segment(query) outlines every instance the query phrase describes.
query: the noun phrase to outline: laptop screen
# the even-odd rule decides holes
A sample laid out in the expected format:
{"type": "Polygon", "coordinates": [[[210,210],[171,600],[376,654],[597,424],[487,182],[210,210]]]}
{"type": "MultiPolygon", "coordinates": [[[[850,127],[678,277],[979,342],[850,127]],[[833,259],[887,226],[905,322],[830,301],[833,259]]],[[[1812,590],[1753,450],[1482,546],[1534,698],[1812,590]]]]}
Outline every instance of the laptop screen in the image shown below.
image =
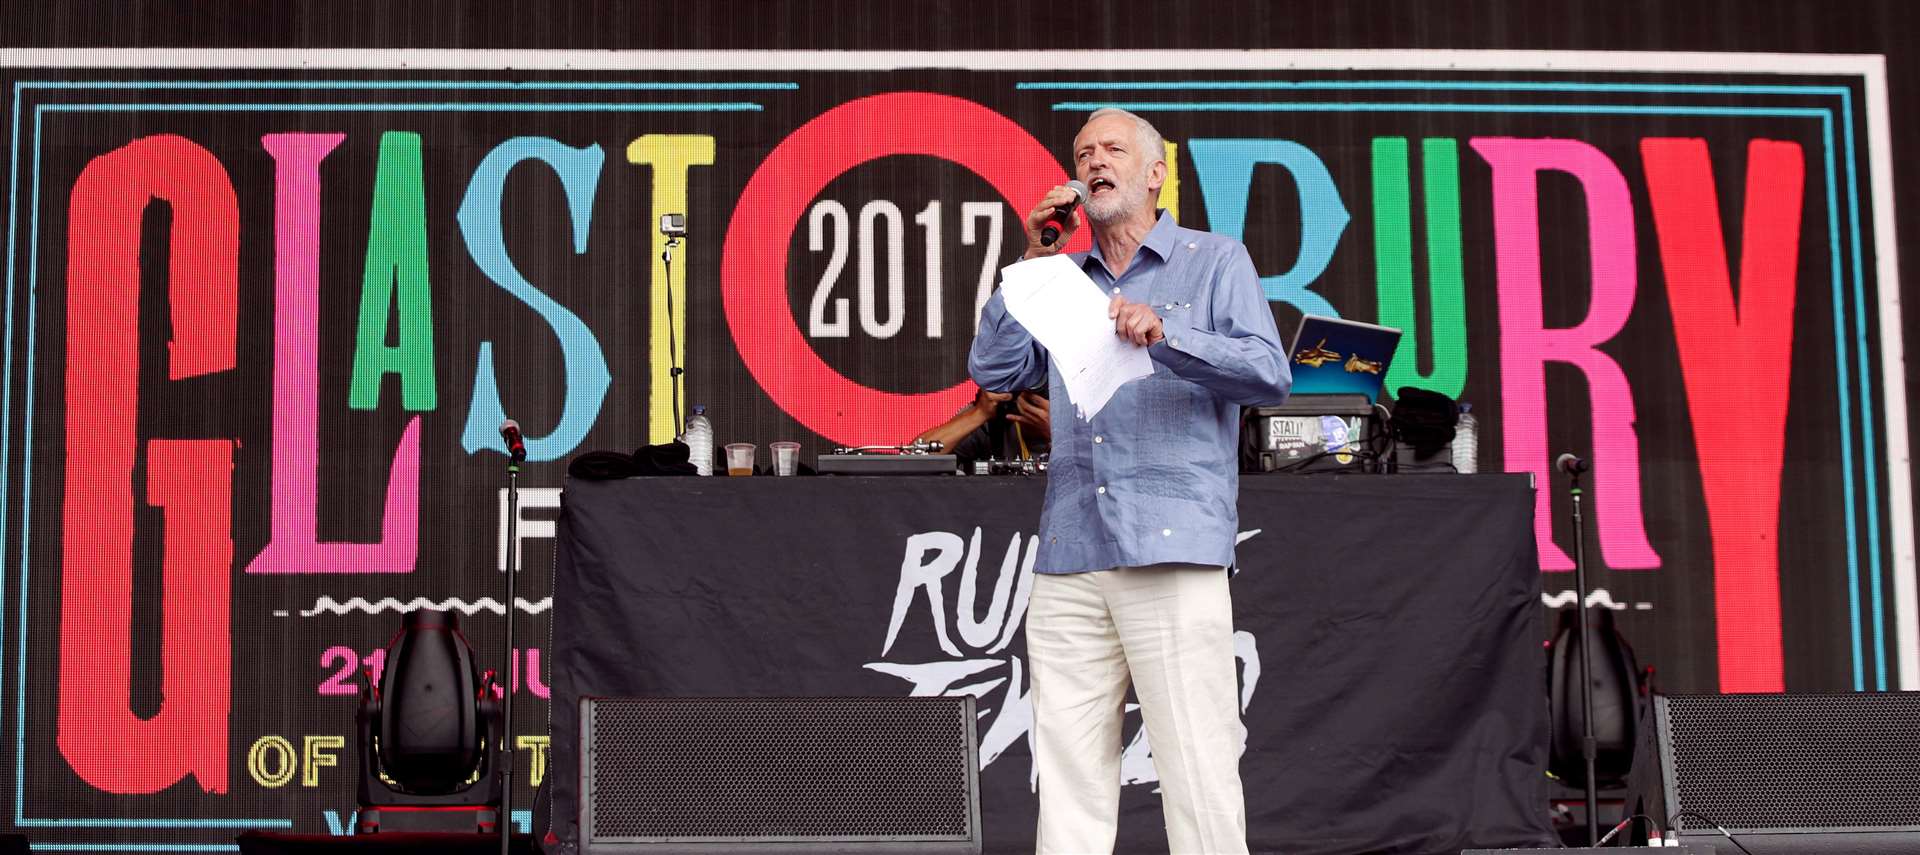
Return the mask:
{"type": "Polygon", "coordinates": [[[1289,353],[1293,379],[1291,395],[1328,394],[1365,394],[1370,402],[1376,403],[1401,334],[1398,329],[1342,319],[1308,315],[1302,319],[1289,353]]]}

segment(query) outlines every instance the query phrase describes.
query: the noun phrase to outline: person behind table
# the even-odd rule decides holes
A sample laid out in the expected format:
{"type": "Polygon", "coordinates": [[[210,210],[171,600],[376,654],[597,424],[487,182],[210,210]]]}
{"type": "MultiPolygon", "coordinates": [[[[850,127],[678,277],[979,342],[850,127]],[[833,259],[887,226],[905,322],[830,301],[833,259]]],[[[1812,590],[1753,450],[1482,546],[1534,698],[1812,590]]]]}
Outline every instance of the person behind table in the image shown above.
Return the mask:
{"type": "MultiPolygon", "coordinates": [[[[1052,451],[1027,628],[1039,811],[1038,853],[1111,852],[1116,834],[1124,695],[1132,682],[1153,748],[1170,850],[1176,853],[1246,853],[1245,806],[1237,764],[1246,738],[1239,711],[1228,579],[1237,531],[1237,448],[1240,407],[1284,401],[1292,380],[1273,318],[1245,246],[1234,239],[1180,227],[1156,203],[1167,173],[1162,136],[1145,120],[1125,111],[1104,108],[1091,115],[1072,143],[1075,174],[1091,190],[1080,208],[1093,233],[1092,250],[1070,259],[1111,297],[1107,312],[1117,335],[1148,351],[1154,373],[1122,385],[1091,419],[1081,419],[1045,349],[1007,312],[1002,294],[995,292],[984,308],[969,360],[970,375],[984,390],[1009,391],[1048,382],[1052,400],[1052,451]]],[[[1029,212],[1026,260],[1057,253],[1076,229],[1071,216],[1053,247],[1040,245],[1040,230],[1074,194],[1056,186],[1029,212]]]]}
{"type": "Polygon", "coordinates": [[[937,441],[944,452],[955,454],[962,469],[969,472],[975,460],[1036,460],[1049,452],[1051,432],[1048,400],[1044,391],[1024,390],[1016,394],[986,391],[982,388],[971,403],[948,421],[919,433],[914,442],[937,441]]]}

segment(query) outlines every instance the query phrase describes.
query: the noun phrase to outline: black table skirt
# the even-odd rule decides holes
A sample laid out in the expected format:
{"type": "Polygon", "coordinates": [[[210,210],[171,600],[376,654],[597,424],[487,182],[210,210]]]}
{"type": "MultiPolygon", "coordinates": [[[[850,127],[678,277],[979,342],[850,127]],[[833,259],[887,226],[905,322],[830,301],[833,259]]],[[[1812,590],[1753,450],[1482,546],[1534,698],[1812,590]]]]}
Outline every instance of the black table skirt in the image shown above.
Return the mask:
{"type": "MultiPolygon", "coordinates": [[[[576,811],[577,703],[581,695],[888,695],[969,692],[979,699],[983,821],[987,852],[1032,852],[1034,826],[1022,625],[1044,480],[1015,477],[763,478],[572,480],[565,490],[554,591],[553,764],[555,830],[570,840],[576,811]]],[[[1525,476],[1250,476],[1241,482],[1239,572],[1232,584],[1248,743],[1242,762],[1252,849],[1295,854],[1374,852],[1457,853],[1462,848],[1549,844],[1540,587],[1532,520],[1532,489],[1525,476]]],[[[1136,745],[1123,768],[1121,852],[1166,851],[1150,758],[1136,745]]],[[[1141,731],[1136,710],[1128,715],[1127,740],[1141,731]]]]}

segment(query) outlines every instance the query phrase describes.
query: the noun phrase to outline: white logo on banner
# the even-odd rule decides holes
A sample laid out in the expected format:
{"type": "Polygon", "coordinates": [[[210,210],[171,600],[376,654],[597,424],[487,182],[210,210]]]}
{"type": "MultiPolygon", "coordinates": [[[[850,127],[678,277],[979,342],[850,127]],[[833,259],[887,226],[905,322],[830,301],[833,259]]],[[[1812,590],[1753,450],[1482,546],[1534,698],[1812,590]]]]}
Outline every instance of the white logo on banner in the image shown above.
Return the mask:
{"type": "MultiPolygon", "coordinates": [[[[910,696],[974,696],[978,716],[985,724],[980,737],[980,763],[983,771],[1019,739],[1027,738],[1031,750],[1032,712],[1026,666],[1020,656],[1006,651],[1022,626],[1030,599],[1040,538],[1015,533],[999,554],[999,569],[983,615],[979,603],[983,534],[976,526],[968,539],[943,530],[908,536],[880,661],[865,663],[864,668],[903,679],[911,685],[910,696]],[[935,639],[948,658],[930,662],[909,663],[884,660],[898,639],[915,602],[925,600],[935,639]],[[949,607],[943,580],[960,570],[958,593],[949,607]]],[[[1139,705],[1126,705],[1132,735],[1122,753],[1122,784],[1150,784],[1158,781],[1145,728],[1133,716],[1139,705]]],[[[1248,631],[1235,632],[1235,652],[1241,666],[1241,713],[1246,713],[1261,672],[1256,640],[1248,631]]],[[[1260,531],[1240,532],[1236,542],[1244,542],[1260,531]]]]}

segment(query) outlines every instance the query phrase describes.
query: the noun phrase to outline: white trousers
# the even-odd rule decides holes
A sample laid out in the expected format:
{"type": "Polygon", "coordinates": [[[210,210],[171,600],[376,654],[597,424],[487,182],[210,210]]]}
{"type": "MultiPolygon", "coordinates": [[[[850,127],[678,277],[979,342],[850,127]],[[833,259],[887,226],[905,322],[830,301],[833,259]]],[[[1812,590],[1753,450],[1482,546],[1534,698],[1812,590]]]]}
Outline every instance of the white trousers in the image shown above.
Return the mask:
{"type": "Polygon", "coordinates": [[[1096,855],[1113,851],[1117,825],[1125,695],[1130,679],[1141,707],[1160,784],[1168,842],[1172,855],[1246,854],[1245,807],[1238,767],[1246,736],[1239,712],[1228,575],[1223,568],[1194,565],[1157,565],[1067,575],[1036,574],[1027,620],[1039,812],[1037,851],[1043,855],[1096,855]]]}

